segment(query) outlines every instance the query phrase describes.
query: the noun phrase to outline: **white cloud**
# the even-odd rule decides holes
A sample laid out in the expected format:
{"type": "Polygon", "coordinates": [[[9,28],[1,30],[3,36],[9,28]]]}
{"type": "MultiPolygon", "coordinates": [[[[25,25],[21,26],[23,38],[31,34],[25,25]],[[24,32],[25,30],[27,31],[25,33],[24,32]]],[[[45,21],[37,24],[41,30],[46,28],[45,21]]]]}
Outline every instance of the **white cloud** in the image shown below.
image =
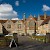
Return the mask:
{"type": "Polygon", "coordinates": [[[13,7],[9,4],[1,4],[0,7],[0,19],[5,18],[10,19],[16,17],[17,17],[17,12],[13,10],[13,7]]]}
{"type": "Polygon", "coordinates": [[[7,20],[7,18],[0,18],[0,20],[7,20]]]}
{"type": "Polygon", "coordinates": [[[17,6],[19,6],[19,1],[16,1],[15,4],[17,6]]]}
{"type": "Polygon", "coordinates": [[[18,18],[13,18],[10,20],[21,20],[18,18]]]}
{"type": "Polygon", "coordinates": [[[43,6],[42,10],[45,11],[50,11],[50,7],[46,5],[43,5],[43,6]]]}
{"type": "Polygon", "coordinates": [[[12,6],[9,4],[1,4],[0,7],[0,12],[9,12],[13,10],[12,6]]]}

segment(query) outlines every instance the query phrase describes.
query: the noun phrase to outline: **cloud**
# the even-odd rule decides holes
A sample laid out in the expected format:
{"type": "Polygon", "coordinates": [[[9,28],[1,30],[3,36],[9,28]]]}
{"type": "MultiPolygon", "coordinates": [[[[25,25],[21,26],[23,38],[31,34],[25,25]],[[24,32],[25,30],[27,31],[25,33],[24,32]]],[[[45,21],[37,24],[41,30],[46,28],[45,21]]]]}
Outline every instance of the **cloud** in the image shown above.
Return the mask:
{"type": "Polygon", "coordinates": [[[21,20],[18,18],[13,18],[10,20],[21,20]]]}
{"type": "Polygon", "coordinates": [[[15,4],[17,6],[19,6],[19,1],[16,1],[15,4]]]}
{"type": "Polygon", "coordinates": [[[10,19],[16,17],[17,17],[17,12],[13,10],[13,9],[12,5],[8,4],[1,4],[0,7],[0,19],[4,18],[3,19],[5,18],[10,19]]]}
{"type": "Polygon", "coordinates": [[[0,7],[0,12],[11,12],[13,9],[11,5],[9,4],[1,4],[0,7]]]}
{"type": "Polygon", "coordinates": [[[43,5],[43,6],[42,10],[45,11],[50,11],[50,7],[46,5],[43,5]]]}

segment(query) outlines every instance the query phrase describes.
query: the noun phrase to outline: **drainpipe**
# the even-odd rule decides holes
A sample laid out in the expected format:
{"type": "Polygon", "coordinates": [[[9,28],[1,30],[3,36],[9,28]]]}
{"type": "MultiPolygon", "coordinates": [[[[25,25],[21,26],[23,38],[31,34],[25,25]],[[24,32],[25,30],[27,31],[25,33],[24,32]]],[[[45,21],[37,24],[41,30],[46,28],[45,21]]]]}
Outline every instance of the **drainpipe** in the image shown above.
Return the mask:
{"type": "Polygon", "coordinates": [[[34,35],[36,35],[36,22],[35,24],[34,35]]]}

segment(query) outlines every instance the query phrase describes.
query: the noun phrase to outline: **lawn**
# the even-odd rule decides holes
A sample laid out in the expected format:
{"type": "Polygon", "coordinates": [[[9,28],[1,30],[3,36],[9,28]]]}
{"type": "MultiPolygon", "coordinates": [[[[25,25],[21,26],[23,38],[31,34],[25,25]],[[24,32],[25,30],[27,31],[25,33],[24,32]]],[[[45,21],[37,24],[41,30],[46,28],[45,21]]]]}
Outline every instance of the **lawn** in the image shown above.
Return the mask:
{"type": "Polygon", "coordinates": [[[10,37],[0,37],[0,47],[7,47],[5,46],[9,45],[10,40],[11,42],[12,37],[8,36],[10,37]]]}
{"type": "Polygon", "coordinates": [[[38,41],[45,42],[46,42],[46,36],[33,36],[34,39],[38,41]]]}
{"type": "Polygon", "coordinates": [[[4,37],[0,37],[0,47],[5,47],[6,46],[6,42],[4,37]]]}

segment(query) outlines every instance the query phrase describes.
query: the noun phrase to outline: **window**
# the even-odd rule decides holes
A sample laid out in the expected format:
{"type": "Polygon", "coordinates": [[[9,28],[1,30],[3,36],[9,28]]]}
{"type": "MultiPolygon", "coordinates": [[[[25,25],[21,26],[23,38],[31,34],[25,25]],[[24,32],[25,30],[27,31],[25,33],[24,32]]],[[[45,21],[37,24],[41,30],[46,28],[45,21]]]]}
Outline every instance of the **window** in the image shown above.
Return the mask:
{"type": "Polygon", "coordinates": [[[29,23],[29,27],[32,26],[36,25],[35,24],[34,21],[30,21],[29,23]]]}
{"type": "Polygon", "coordinates": [[[21,24],[18,24],[18,28],[21,29],[21,24]]]}
{"type": "Polygon", "coordinates": [[[11,28],[11,26],[12,25],[8,24],[7,28],[11,28]]]}

